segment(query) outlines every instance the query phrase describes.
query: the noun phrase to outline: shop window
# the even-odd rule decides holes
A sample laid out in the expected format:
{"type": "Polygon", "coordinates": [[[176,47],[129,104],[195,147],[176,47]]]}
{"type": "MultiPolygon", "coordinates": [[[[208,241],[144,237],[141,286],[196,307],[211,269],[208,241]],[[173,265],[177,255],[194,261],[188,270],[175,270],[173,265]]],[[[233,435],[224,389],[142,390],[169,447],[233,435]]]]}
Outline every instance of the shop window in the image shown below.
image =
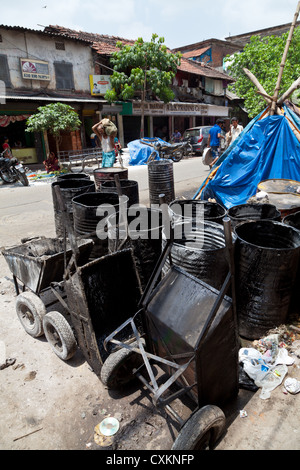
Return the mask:
{"type": "Polygon", "coordinates": [[[11,87],[10,75],[8,65],[7,56],[5,55],[0,54],[0,81],[4,82],[6,87],[11,87]]]}
{"type": "Polygon", "coordinates": [[[54,63],[56,79],[56,88],[59,90],[70,90],[74,89],[73,64],[62,62],[57,62],[55,63],[54,63]]]}

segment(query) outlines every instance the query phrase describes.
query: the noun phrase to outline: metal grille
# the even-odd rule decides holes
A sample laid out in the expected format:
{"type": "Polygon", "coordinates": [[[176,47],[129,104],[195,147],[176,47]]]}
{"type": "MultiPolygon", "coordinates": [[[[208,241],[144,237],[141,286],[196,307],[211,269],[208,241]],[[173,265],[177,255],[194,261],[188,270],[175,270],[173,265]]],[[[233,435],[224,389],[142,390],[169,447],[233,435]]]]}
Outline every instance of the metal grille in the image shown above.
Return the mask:
{"type": "Polygon", "coordinates": [[[56,80],[56,88],[58,89],[65,90],[69,90],[74,89],[73,67],[73,65],[69,63],[61,63],[55,62],[57,63],[54,63],[55,68],[56,80]]]}
{"type": "Polygon", "coordinates": [[[55,44],[55,48],[58,50],[65,50],[65,44],[62,42],[56,42],[55,44]]]}

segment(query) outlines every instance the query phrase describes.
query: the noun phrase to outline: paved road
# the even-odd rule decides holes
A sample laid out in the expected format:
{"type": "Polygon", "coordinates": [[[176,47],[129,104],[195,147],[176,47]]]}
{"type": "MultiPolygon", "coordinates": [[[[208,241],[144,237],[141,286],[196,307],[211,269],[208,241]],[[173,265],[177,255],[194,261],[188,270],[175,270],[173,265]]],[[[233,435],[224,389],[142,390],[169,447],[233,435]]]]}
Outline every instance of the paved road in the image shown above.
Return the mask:
{"type": "MultiPolygon", "coordinates": [[[[54,236],[54,218],[51,188],[51,182],[36,182],[27,187],[23,187],[19,182],[12,185],[0,185],[0,247],[17,243],[24,237],[28,237],[40,235],[49,236],[54,236]]],[[[201,184],[208,174],[208,168],[202,164],[202,160],[198,157],[184,160],[173,165],[174,175],[175,196],[178,197],[192,198],[201,184]]],[[[137,181],[139,186],[140,202],[142,204],[149,205],[149,195],[148,174],[146,165],[140,166],[128,167],[128,179],[137,181]]],[[[87,172],[92,174],[93,169],[88,167],[87,172]]]]}

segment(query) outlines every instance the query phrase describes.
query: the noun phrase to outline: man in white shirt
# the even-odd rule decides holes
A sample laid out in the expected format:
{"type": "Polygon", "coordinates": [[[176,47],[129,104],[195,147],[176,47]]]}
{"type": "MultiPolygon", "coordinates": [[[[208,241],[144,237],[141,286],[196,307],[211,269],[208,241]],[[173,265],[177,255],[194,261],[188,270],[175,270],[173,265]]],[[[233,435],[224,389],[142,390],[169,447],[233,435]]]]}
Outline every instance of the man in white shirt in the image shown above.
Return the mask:
{"type": "Polygon", "coordinates": [[[234,116],[231,120],[232,126],[231,124],[230,129],[227,135],[227,140],[229,145],[237,139],[237,138],[243,130],[244,129],[243,126],[238,124],[238,119],[235,117],[234,116]]]}

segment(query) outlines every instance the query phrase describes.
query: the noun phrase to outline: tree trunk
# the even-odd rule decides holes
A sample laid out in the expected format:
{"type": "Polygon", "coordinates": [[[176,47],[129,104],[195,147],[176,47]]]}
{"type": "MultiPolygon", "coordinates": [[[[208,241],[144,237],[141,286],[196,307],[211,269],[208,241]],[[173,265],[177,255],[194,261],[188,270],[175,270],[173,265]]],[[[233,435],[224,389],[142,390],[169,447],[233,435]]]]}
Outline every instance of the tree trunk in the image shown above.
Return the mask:
{"type": "Polygon", "coordinates": [[[141,125],[140,134],[140,138],[144,138],[145,137],[144,132],[144,121],[145,115],[144,117],[145,109],[146,90],[146,71],[145,69],[144,78],[144,85],[141,96],[141,125]]]}
{"type": "Polygon", "coordinates": [[[50,152],[49,148],[49,144],[48,139],[47,131],[43,131],[44,142],[45,144],[46,160],[48,157],[50,152]]]}
{"type": "Polygon", "coordinates": [[[59,137],[55,137],[56,147],[57,158],[59,158],[59,137]]]}

